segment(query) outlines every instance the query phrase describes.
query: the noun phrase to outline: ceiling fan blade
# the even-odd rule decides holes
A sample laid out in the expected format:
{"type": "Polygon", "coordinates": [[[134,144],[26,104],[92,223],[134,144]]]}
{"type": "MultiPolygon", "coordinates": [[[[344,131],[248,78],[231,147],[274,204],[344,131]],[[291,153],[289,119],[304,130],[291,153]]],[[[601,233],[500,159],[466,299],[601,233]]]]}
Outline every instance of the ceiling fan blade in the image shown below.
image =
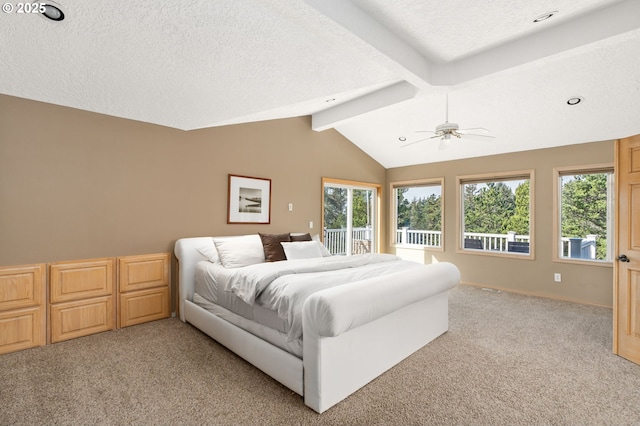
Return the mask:
{"type": "Polygon", "coordinates": [[[489,138],[495,138],[495,136],[491,135],[471,133],[461,132],[459,132],[462,137],[470,137],[489,138]]]}
{"type": "Polygon", "coordinates": [[[488,129],[480,127],[476,127],[478,128],[470,128],[460,129],[457,131],[462,132],[466,132],[470,131],[479,132],[490,133],[490,131],[488,129]]]}
{"type": "Polygon", "coordinates": [[[425,141],[431,138],[424,138],[419,140],[407,143],[400,146],[402,148],[425,141]]]}

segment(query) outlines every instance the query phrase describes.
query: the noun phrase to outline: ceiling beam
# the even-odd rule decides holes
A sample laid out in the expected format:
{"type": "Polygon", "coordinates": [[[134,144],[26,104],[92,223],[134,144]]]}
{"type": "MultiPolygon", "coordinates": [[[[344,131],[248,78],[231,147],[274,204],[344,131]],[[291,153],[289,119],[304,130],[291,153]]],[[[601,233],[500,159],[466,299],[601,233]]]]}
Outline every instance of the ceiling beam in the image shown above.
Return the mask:
{"type": "Polygon", "coordinates": [[[383,55],[376,55],[376,60],[381,64],[404,80],[419,88],[430,88],[430,74],[432,65],[419,53],[398,36],[382,25],[349,0],[303,0],[318,11],[338,24],[383,55]]]}
{"type": "MultiPolygon", "coordinates": [[[[546,29],[465,58],[446,64],[433,64],[406,42],[375,20],[349,0],[303,0],[308,4],[341,26],[382,55],[376,55],[375,59],[408,83],[415,89],[432,89],[436,86],[453,86],[493,74],[582,46],[638,29],[640,25],[640,0],[624,0],[579,16],[557,25],[549,25],[546,29]]],[[[407,99],[405,91],[409,89],[392,86],[379,92],[375,92],[312,115],[313,130],[324,130],[354,117],[407,99]],[[396,91],[403,92],[406,96],[400,95],[396,91]]]]}
{"type": "Polygon", "coordinates": [[[466,58],[446,64],[431,67],[431,76],[429,83],[433,85],[456,85],[515,67],[625,33],[640,28],[640,0],[626,0],[606,7],[594,10],[558,25],[548,27],[543,31],[533,33],[529,35],[466,58]]]}
{"type": "Polygon", "coordinates": [[[312,117],[312,129],[316,131],[321,131],[335,127],[353,118],[366,113],[411,99],[415,96],[418,90],[416,87],[404,81],[402,81],[349,101],[313,114],[312,117]]]}

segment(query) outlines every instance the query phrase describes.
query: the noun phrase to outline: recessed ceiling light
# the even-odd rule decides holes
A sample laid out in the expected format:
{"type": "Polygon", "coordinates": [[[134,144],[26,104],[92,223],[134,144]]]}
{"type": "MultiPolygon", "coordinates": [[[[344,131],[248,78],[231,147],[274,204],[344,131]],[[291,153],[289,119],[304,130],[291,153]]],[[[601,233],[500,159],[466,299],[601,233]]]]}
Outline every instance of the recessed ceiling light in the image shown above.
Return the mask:
{"type": "Polygon", "coordinates": [[[570,98],[569,98],[566,103],[571,106],[577,105],[578,104],[582,102],[583,98],[579,96],[574,96],[570,98]]]}
{"type": "Polygon", "coordinates": [[[534,23],[538,23],[546,20],[552,17],[559,12],[557,11],[552,11],[547,13],[546,13],[539,16],[533,20],[534,23]]]}
{"type": "Polygon", "coordinates": [[[42,12],[42,15],[47,18],[54,21],[60,21],[64,20],[65,16],[61,8],[57,5],[52,4],[49,2],[44,5],[44,12],[42,12]]]}
{"type": "Polygon", "coordinates": [[[399,137],[398,140],[402,142],[406,141],[406,137],[399,137]]]}

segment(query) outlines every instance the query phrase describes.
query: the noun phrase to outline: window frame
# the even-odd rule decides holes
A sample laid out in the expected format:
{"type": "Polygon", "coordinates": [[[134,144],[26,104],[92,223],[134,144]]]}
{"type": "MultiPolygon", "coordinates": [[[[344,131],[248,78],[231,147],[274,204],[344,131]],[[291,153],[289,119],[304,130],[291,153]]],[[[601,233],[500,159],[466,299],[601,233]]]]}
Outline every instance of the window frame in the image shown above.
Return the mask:
{"type": "Polygon", "coordinates": [[[526,260],[535,260],[535,169],[521,170],[456,176],[457,205],[456,206],[456,231],[457,235],[456,252],[460,254],[464,254],[526,260]],[[520,180],[523,179],[529,179],[529,253],[500,252],[496,251],[467,249],[464,248],[464,225],[463,196],[462,185],[472,183],[483,183],[514,180],[520,180]]]}
{"type": "Polygon", "coordinates": [[[325,217],[324,213],[325,203],[325,186],[341,187],[349,189],[368,190],[373,190],[376,192],[374,209],[375,213],[374,223],[372,227],[374,231],[374,237],[372,241],[371,253],[381,253],[381,227],[382,185],[373,183],[323,177],[321,177],[321,226],[319,234],[321,241],[325,243],[324,239],[325,217]]]}
{"type": "Polygon", "coordinates": [[[553,168],[553,215],[552,238],[553,251],[552,252],[552,261],[559,263],[577,264],[604,267],[612,267],[613,263],[615,231],[615,225],[614,221],[615,211],[615,169],[613,163],[599,163],[586,165],[559,167],[553,168]],[[609,184],[608,204],[610,207],[607,221],[608,231],[607,242],[610,258],[609,260],[565,258],[560,256],[561,252],[562,222],[561,221],[561,183],[560,178],[565,175],[588,174],[597,174],[600,173],[611,173],[613,179],[609,184]]]}
{"type": "Polygon", "coordinates": [[[390,182],[389,186],[390,198],[390,219],[389,246],[394,247],[412,249],[418,249],[434,251],[445,251],[445,213],[444,215],[445,207],[445,181],[444,177],[411,180],[390,182]],[[441,190],[441,229],[440,246],[430,246],[415,244],[401,244],[396,242],[397,222],[397,204],[396,189],[408,187],[429,186],[436,186],[439,185],[441,190]]]}

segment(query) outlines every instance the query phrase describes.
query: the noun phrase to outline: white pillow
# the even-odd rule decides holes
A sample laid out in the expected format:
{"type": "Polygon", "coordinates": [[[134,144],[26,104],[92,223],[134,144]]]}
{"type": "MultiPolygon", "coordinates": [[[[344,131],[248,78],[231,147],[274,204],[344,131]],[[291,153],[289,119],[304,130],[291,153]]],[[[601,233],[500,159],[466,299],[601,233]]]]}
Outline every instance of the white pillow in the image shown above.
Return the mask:
{"type": "Polygon", "coordinates": [[[214,237],[213,240],[222,264],[226,268],[236,268],[265,262],[264,250],[260,236],[257,234],[232,237],[214,237]]]}
{"type": "Polygon", "coordinates": [[[333,256],[332,255],[326,247],[321,241],[319,235],[320,234],[316,234],[312,236],[312,240],[317,242],[321,251],[323,257],[333,256]]]}
{"type": "Polygon", "coordinates": [[[307,259],[312,258],[316,258],[323,257],[318,242],[314,241],[301,241],[299,242],[282,242],[280,243],[283,247],[287,260],[307,259]]]}
{"type": "Polygon", "coordinates": [[[210,243],[200,247],[196,248],[196,250],[211,262],[217,264],[221,264],[220,258],[219,258],[217,250],[214,244],[213,239],[211,239],[210,243]]]}

